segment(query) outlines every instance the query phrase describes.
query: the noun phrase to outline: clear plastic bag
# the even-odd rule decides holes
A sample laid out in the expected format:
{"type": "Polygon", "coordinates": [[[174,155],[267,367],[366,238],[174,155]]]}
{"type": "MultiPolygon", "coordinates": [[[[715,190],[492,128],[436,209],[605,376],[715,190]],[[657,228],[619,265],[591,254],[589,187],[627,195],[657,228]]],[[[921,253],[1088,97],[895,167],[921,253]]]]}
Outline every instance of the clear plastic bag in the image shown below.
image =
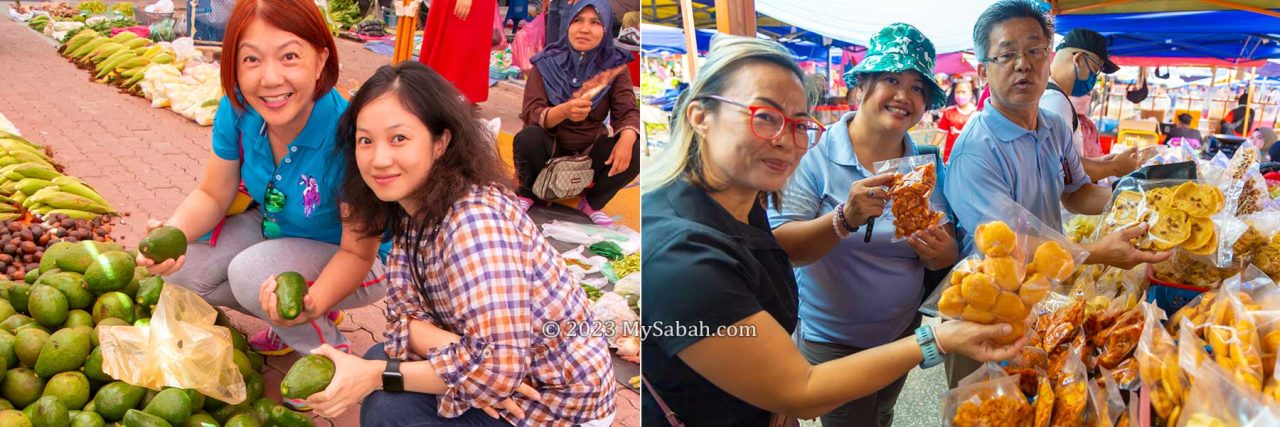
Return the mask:
{"type": "Polygon", "coordinates": [[[1175,419],[1180,409],[1188,381],[1179,365],[1179,347],[1162,323],[1166,316],[1164,311],[1154,304],[1143,302],[1141,308],[1144,314],[1144,329],[1134,356],[1139,366],[1139,378],[1149,386],[1152,405],[1157,416],[1165,420],[1175,419]]]}
{"type": "Polygon", "coordinates": [[[1114,426],[1125,411],[1126,406],[1120,391],[1118,381],[1111,371],[1105,368],[1100,368],[1098,379],[1090,386],[1091,403],[1095,409],[1094,413],[1098,416],[1094,425],[1103,425],[1114,426]],[[1107,423],[1102,424],[1103,420],[1107,423]]]}
{"type": "Polygon", "coordinates": [[[99,336],[103,359],[103,371],[112,377],[134,385],[156,390],[167,387],[194,389],[209,397],[232,404],[243,402],[247,396],[246,386],[239,370],[233,361],[234,350],[230,331],[225,327],[214,325],[218,312],[199,296],[180,286],[165,286],[148,327],[120,326],[101,326],[99,336]]]}
{"type": "Polygon", "coordinates": [[[937,156],[931,154],[899,158],[876,162],[873,166],[876,174],[893,173],[894,179],[889,187],[889,199],[881,216],[886,222],[892,222],[895,226],[895,235],[891,242],[904,241],[916,232],[946,222],[947,216],[933,203],[932,196],[937,186],[937,156]]]}
{"type": "Polygon", "coordinates": [[[1020,427],[1032,425],[1033,411],[1026,398],[1017,386],[1018,378],[1013,376],[1005,376],[991,380],[967,385],[947,391],[941,395],[943,406],[943,425],[947,427],[992,427],[999,426],[1020,427]]]}
{"type": "Polygon", "coordinates": [[[1266,406],[1255,392],[1242,388],[1232,380],[1232,375],[1214,363],[1202,363],[1195,372],[1195,381],[1188,394],[1184,411],[1175,426],[1179,427],[1219,426],[1245,425],[1268,411],[1266,406]]]}
{"type": "Polygon", "coordinates": [[[1092,414],[1090,410],[1092,406],[1090,402],[1088,372],[1082,359],[1084,355],[1080,348],[1072,348],[1067,355],[1065,365],[1057,376],[1051,373],[1050,378],[1053,382],[1055,401],[1053,413],[1053,425],[1072,426],[1084,426],[1092,417],[1096,418],[1096,414],[1092,414]]]}
{"type": "Polygon", "coordinates": [[[1164,251],[1176,248],[1194,259],[1222,268],[1229,267],[1232,259],[1232,244],[1247,230],[1247,225],[1227,213],[1225,196],[1217,186],[1202,182],[1186,180],[1146,180],[1126,178],[1117,183],[1116,191],[1107,208],[1095,239],[1139,223],[1146,223],[1149,227],[1148,234],[1139,240],[1137,246],[1144,249],[1164,251]]]}
{"type": "Polygon", "coordinates": [[[997,209],[1001,219],[981,224],[975,230],[975,246],[979,249],[955,267],[922,306],[921,311],[930,314],[939,314],[948,319],[960,318],[982,324],[1009,323],[1015,330],[1008,335],[996,341],[1002,344],[1013,343],[1027,332],[1024,321],[1034,306],[1048,296],[1052,285],[1068,278],[1087,257],[1088,252],[1055,230],[1045,225],[1019,205],[1012,202],[1006,202],[997,209]]]}

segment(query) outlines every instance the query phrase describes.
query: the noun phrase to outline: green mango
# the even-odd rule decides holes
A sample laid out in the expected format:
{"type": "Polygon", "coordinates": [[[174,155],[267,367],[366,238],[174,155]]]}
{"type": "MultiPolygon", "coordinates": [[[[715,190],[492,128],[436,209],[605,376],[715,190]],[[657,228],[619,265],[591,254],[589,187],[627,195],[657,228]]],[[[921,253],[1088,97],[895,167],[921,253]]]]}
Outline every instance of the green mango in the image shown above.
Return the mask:
{"type": "Polygon", "coordinates": [[[47,396],[35,401],[32,420],[33,427],[66,427],[70,425],[70,419],[67,407],[56,396],[47,396]]]}
{"type": "Polygon", "coordinates": [[[277,297],[277,308],[281,317],[291,320],[296,318],[300,314],[303,307],[303,300],[307,293],[307,285],[305,279],[299,273],[293,272],[286,272],[278,275],[276,279],[276,286],[275,293],[277,297]]]}
{"type": "Polygon", "coordinates": [[[94,399],[93,403],[95,411],[108,421],[118,421],[123,419],[127,411],[135,408],[146,394],[146,389],[120,381],[116,381],[106,385],[100,389],[94,399]]]}
{"type": "Polygon", "coordinates": [[[145,407],[144,412],[162,418],[170,424],[178,425],[190,417],[193,409],[193,405],[187,392],[181,389],[171,388],[159,392],[145,407]]]}
{"type": "Polygon", "coordinates": [[[162,226],[151,231],[139,242],[138,251],[156,263],[161,263],[170,259],[176,259],[186,253],[188,243],[184,232],[176,227],[162,226]]]}
{"type": "Polygon", "coordinates": [[[85,360],[84,369],[85,376],[96,381],[109,382],[115,380],[103,371],[103,360],[100,348],[94,348],[94,349],[85,360]]]}
{"type": "Polygon", "coordinates": [[[57,330],[44,344],[34,368],[37,373],[43,378],[49,378],[59,373],[78,370],[84,363],[90,353],[91,347],[89,335],[93,329],[86,327],[73,328],[57,330]]]}
{"type": "Polygon", "coordinates": [[[281,383],[281,390],[282,396],[292,399],[304,399],[327,388],[334,375],[335,369],[334,363],[324,356],[313,354],[301,358],[289,369],[281,383]]]}
{"type": "Polygon", "coordinates": [[[151,276],[140,281],[139,288],[135,300],[141,306],[148,307],[158,304],[159,300],[164,284],[163,278],[159,276],[151,276]]]}
{"type": "Polygon", "coordinates": [[[123,419],[125,427],[173,427],[170,423],[158,416],[134,409],[128,409],[123,419]]]}
{"type": "Polygon", "coordinates": [[[17,410],[10,409],[0,412],[0,426],[7,427],[34,427],[30,419],[22,412],[17,410]]]}
{"type": "Polygon", "coordinates": [[[122,251],[110,251],[94,257],[93,262],[86,270],[84,276],[90,290],[97,294],[124,289],[130,282],[134,276],[136,267],[134,258],[122,251]]]}
{"type": "Polygon", "coordinates": [[[82,411],[71,418],[71,427],[105,427],[106,423],[100,415],[95,412],[89,411],[82,411]]]}
{"type": "Polygon", "coordinates": [[[69,308],[66,296],[59,290],[50,286],[37,285],[32,288],[29,300],[29,306],[32,317],[43,326],[53,328],[61,326],[67,319],[69,308]]]}
{"type": "Polygon", "coordinates": [[[88,403],[90,396],[90,385],[88,379],[83,373],[76,371],[69,371],[60,373],[50,378],[46,384],[43,392],[43,396],[52,396],[56,397],[68,408],[81,408],[88,403]]]}
{"type": "Polygon", "coordinates": [[[0,388],[3,392],[4,398],[11,402],[16,407],[27,407],[41,397],[45,383],[33,370],[23,367],[8,370],[0,384],[0,388]]]}
{"type": "Polygon", "coordinates": [[[86,309],[91,307],[96,297],[87,287],[87,283],[83,275],[72,272],[64,272],[59,271],[41,276],[37,283],[39,285],[47,285],[58,289],[66,296],[68,303],[69,309],[86,309]]]}

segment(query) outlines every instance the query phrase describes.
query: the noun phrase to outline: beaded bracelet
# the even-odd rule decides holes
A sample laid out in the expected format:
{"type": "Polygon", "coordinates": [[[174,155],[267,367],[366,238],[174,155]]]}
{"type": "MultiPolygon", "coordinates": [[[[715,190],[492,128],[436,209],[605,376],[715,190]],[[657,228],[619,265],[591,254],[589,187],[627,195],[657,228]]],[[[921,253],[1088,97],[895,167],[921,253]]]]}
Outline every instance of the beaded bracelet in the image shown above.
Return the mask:
{"type": "Polygon", "coordinates": [[[836,210],[838,219],[843,225],[845,229],[851,233],[857,231],[859,227],[855,227],[851,225],[847,220],[844,213],[845,203],[840,203],[842,204],[838,205],[836,210]]]}
{"type": "MultiPolygon", "coordinates": [[[[838,213],[832,216],[832,225],[835,233],[838,238],[843,239],[848,237],[852,233],[840,225],[840,215],[838,213]]],[[[843,207],[843,203],[836,208],[836,212],[840,212],[843,207]]]]}

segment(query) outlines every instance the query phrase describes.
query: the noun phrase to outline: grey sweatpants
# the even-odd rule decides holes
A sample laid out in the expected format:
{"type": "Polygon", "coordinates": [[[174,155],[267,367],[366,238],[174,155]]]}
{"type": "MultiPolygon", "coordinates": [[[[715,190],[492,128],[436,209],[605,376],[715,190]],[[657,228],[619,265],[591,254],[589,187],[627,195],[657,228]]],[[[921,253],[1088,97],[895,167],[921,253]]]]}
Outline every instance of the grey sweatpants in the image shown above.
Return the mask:
{"type": "MultiPolygon", "coordinates": [[[[188,246],[185,263],[180,270],[166,278],[166,283],[174,283],[196,292],[212,305],[224,306],[261,319],[267,319],[259,301],[260,286],[268,277],[289,271],[300,273],[308,282],[315,280],[326,265],[339,249],[337,245],[304,238],[265,239],[261,232],[261,214],[255,209],[226,219],[214,247],[205,242],[192,243],[188,246]]],[[[321,344],[329,344],[335,347],[349,342],[327,316],[323,316],[313,322],[286,328],[271,327],[286,344],[303,354],[309,353],[321,344]]],[[[381,300],[386,294],[383,263],[377,259],[361,286],[353,294],[338,303],[334,310],[358,308],[381,300]]]]}

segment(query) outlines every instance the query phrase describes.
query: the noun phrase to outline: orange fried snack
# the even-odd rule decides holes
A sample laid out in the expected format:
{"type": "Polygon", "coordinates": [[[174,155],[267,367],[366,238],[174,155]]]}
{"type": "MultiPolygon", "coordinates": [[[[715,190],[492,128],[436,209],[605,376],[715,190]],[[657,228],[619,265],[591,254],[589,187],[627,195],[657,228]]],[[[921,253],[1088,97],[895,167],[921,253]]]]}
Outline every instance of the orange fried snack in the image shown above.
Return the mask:
{"type": "Polygon", "coordinates": [[[1048,427],[1052,418],[1053,410],[1055,403],[1055,396],[1051,381],[1047,378],[1040,378],[1039,387],[1035,402],[1035,418],[1034,427],[1048,427]]]}
{"type": "Polygon", "coordinates": [[[889,195],[891,202],[891,211],[894,217],[895,233],[896,238],[903,238],[940,223],[944,215],[940,212],[932,210],[929,205],[929,199],[936,187],[936,171],[934,162],[916,167],[912,172],[904,174],[896,174],[889,191],[889,195]]]}
{"type": "Polygon", "coordinates": [[[1007,394],[976,400],[972,398],[960,404],[952,420],[953,424],[957,427],[1019,427],[1026,426],[1033,413],[1031,406],[1020,396],[1007,394]]]}
{"type": "Polygon", "coordinates": [[[974,238],[978,249],[985,255],[993,257],[1011,256],[1017,248],[1017,238],[1014,232],[1007,224],[1002,221],[994,221],[989,223],[981,224],[976,228],[974,238]]]}

